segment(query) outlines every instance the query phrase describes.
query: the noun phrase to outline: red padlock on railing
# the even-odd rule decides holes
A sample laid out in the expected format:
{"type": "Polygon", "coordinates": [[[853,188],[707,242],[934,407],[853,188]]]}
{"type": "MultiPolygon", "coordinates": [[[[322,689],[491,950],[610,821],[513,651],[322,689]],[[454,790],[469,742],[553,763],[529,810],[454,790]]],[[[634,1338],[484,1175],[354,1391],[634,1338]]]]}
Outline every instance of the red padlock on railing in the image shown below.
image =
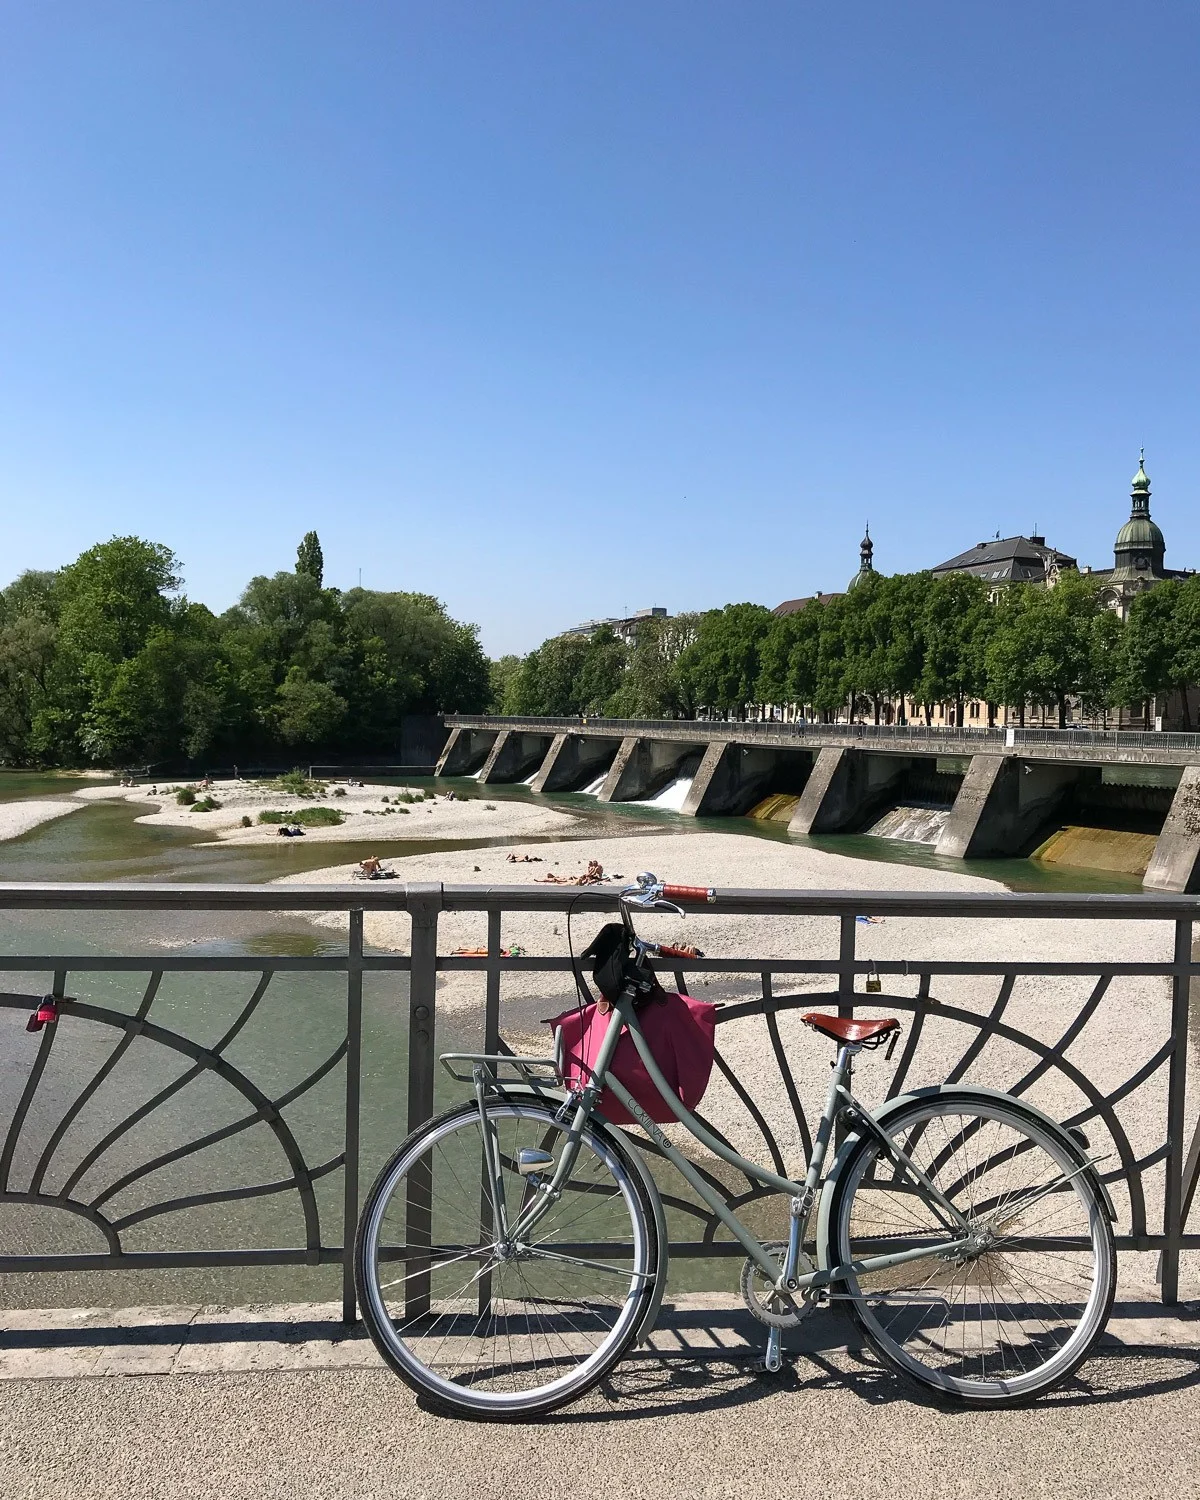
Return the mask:
{"type": "Polygon", "coordinates": [[[38,1032],[47,1024],[54,1023],[58,1020],[58,1001],[52,996],[45,996],[36,1010],[29,1017],[26,1028],[27,1032],[38,1032]]]}

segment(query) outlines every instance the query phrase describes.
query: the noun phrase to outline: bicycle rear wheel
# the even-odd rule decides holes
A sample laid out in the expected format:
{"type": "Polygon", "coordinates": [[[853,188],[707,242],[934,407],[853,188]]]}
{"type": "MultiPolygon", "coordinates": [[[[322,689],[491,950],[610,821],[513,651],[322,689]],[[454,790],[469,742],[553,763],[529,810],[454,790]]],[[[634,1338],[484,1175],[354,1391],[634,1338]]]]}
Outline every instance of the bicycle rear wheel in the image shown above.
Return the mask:
{"type": "Polygon", "coordinates": [[[613,1132],[592,1124],[584,1130],[577,1158],[558,1198],[522,1242],[503,1241],[500,1203],[511,1226],[538,1184],[516,1171],[522,1148],[544,1151],[557,1162],[567,1136],[551,1109],[535,1102],[496,1102],[486,1107],[497,1144],[501,1182],[495,1189],[486,1171],[479,1109],[472,1104],[450,1110],[409,1136],[380,1174],[363,1209],[355,1250],[355,1268],[364,1321],[384,1360],[411,1386],[444,1411],[477,1418],[510,1419],[540,1415],[575,1399],[597,1383],[621,1358],[640,1326],[654,1287],[659,1255],[653,1210],[629,1149],[613,1132]]]}
{"type": "Polygon", "coordinates": [[[848,1295],[854,1317],[871,1345],[890,1365],[945,1397],[976,1405],[1008,1405],[1029,1401],[1064,1381],[1087,1356],[1107,1321],[1115,1286],[1115,1249],[1103,1192],[1078,1143],[1012,1098],[948,1089],[918,1100],[886,1119],[883,1129],[969,1222],[973,1239],[966,1251],[936,1251],[962,1235],[929,1192],[899,1170],[879,1140],[866,1133],[839,1175],[829,1213],[828,1263],[847,1266],[871,1256],[929,1246],[935,1253],[888,1269],[849,1275],[833,1295],[848,1295]]]}

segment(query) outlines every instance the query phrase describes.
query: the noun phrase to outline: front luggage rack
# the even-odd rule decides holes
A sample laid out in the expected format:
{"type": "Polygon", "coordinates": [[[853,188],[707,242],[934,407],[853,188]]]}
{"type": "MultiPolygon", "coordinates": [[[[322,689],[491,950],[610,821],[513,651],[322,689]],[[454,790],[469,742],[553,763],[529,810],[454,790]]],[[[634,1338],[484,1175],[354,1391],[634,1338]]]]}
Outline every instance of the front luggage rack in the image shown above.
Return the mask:
{"type": "Polygon", "coordinates": [[[543,1058],[522,1057],[511,1054],[481,1054],[464,1052],[441,1054],[439,1061],[451,1077],[460,1082],[474,1083],[474,1067],[484,1065],[495,1078],[502,1067],[512,1069],[517,1076],[532,1083],[559,1084],[561,1079],[558,1059],[553,1057],[543,1058]],[[470,1071],[463,1071],[455,1068],[455,1064],[470,1064],[470,1071]]]}

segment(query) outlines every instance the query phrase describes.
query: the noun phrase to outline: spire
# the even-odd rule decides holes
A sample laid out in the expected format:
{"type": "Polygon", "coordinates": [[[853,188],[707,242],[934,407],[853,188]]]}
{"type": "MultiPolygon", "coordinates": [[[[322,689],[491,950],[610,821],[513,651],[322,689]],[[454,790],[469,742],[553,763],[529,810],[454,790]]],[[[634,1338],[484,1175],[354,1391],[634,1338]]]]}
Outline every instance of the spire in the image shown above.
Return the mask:
{"type": "Polygon", "coordinates": [[[863,540],[860,544],[860,567],[856,575],[847,586],[852,589],[865,579],[874,575],[873,556],[873,543],[870,537],[868,523],[863,540]]]}
{"type": "Polygon", "coordinates": [[[1133,502],[1131,516],[1149,515],[1150,482],[1144,468],[1144,448],[1141,448],[1139,459],[1139,468],[1132,481],[1131,497],[1133,502]]]}

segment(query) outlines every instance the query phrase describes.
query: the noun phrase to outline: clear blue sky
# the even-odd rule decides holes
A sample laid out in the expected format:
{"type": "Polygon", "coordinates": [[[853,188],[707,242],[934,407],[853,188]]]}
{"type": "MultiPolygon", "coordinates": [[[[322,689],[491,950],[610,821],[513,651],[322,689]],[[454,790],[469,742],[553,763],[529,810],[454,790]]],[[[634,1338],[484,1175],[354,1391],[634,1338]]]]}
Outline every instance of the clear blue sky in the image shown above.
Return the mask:
{"type": "Polygon", "coordinates": [[[3,574],[57,565],[111,533],[141,533],[179,552],[190,596],[224,609],[251,574],[291,566],[301,533],[318,528],[333,584],[428,590],[480,626],[489,652],[523,650],[578,619],[656,603],[680,610],[844,587],[868,516],[884,572],[927,566],[987,536],[1033,530],[1094,566],[1108,565],[1142,442],[1171,566],[1200,565],[1197,284],[1200,15],[1193,4],[860,2],[556,0],[421,4],[235,0],[7,0],[0,13],[0,516],[3,574]]]}

